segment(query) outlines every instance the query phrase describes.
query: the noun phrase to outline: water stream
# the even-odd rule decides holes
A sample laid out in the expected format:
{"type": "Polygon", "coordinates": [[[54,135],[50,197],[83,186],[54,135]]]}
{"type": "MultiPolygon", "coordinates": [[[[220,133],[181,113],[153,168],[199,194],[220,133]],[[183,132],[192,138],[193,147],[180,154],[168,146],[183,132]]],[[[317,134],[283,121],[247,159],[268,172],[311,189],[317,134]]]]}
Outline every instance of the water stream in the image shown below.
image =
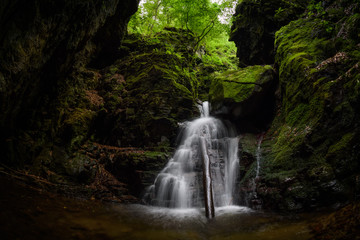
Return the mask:
{"type": "Polygon", "coordinates": [[[200,208],[205,207],[208,217],[214,214],[214,207],[220,207],[236,205],[238,197],[235,190],[239,171],[238,144],[238,139],[235,131],[230,125],[226,125],[220,120],[208,115],[210,111],[208,102],[204,102],[200,109],[201,117],[193,121],[186,124],[181,142],[174,155],[156,178],[154,184],[150,186],[144,198],[150,204],[156,206],[174,208],[200,208]]]}
{"type": "MultiPolygon", "coordinates": [[[[259,134],[257,138],[257,146],[255,154],[256,158],[256,167],[255,172],[256,170],[255,176],[251,181],[252,192],[251,196],[252,206],[259,205],[257,202],[258,200],[256,183],[259,177],[260,170],[261,154],[261,145],[263,138],[263,134],[259,134]],[[257,204],[254,205],[254,203],[257,203],[257,204]]],[[[261,206],[257,206],[259,207],[261,206]]]]}
{"type": "Polygon", "coordinates": [[[257,164],[256,173],[256,178],[255,176],[256,180],[259,176],[260,167],[261,153],[261,146],[264,134],[260,134],[258,138],[256,153],[255,155],[256,155],[257,164]]]}

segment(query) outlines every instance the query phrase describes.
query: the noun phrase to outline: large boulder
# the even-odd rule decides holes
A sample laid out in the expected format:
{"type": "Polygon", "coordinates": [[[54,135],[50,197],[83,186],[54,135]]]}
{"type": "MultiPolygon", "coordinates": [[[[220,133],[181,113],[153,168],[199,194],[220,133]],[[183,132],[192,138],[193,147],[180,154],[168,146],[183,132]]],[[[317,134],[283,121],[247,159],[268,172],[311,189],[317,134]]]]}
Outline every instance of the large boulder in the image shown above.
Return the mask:
{"type": "Polygon", "coordinates": [[[213,113],[221,116],[234,122],[240,132],[260,132],[265,130],[271,122],[275,107],[275,91],[277,83],[274,70],[270,65],[261,66],[257,65],[235,70],[230,70],[217,75],[216,75],[211,84],[209,95],[213,113]]]}
{"type": "Polygon", "coordinates": [[[116,146],[155,147],[164,147],[174,146],[180,123],[199,115],[196,105],[198,82],[190,72],[186,65],[188,54],[184,39],[184,34],[176,30],[166,31],[150,41],[144,41],[131,35],[125,42],[123,48],[127,47],[130,52],[128,56],[121,59],[104,71],[104,77],[101,82],[99,93],[104,99],[104,108],[100,113],[95,123],[96,135],[100,142],[116,146]],[[173,54],[177,44],[180,48],[176,50],[178,54],[173,54]],[[174,47],[168,47],[170,43],[174,47]]]}

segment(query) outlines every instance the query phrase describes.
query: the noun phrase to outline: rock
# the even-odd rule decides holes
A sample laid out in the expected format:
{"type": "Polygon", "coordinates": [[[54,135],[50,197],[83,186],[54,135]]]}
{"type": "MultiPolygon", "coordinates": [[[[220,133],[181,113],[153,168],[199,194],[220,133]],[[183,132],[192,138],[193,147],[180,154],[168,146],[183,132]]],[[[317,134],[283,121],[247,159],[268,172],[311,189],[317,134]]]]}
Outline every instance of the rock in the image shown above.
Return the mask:
{"type": "MultiPolygon", "coordinates": [[[[264,164],[266,165],[260,185],[276,188],[279,194],[268,194],[262,191],[258,195],[263,199],[265,207],[269,201],[273,208],[295,211],[333,205],[340,204],[355,198],[356,192],[356,179],[359,174],[358,154],[360,147],[359,143],[360,137],[359,125],[357,119],[359,119],[359,74],[354,72],[360,60],[358,42],[358,38],[344,33],[345,29],[352,28],[354,12],[359,8],[359,3],[351,6],[342,1],[343,7],[348,6],[349,12],[343,12],[337,15],[334,23],[325,15],[303,18],[293,21],[276,32],[275,46],[276,52],[275,60],[279,75],[279,87],[282,103],[270,129],[267,134],[269,143],[272,147],[270,152],[264,154],[264,164]],[[285,181],[290,178],[294,180],[285,181]]],[[[332,1],[324,11],[329,12],[338,2],[332,1]]]]}
{"type": "Polygon", "coordinates": [[[360,208],[360,204],[357,202],[338,209],[334,212],[330,214],[326,214],[325,216],[318,217],[312,222],[310,226],[311,232],[315,239],[332,239],[336,240],[345,239],[355,239],[359,236],[360,232],[359,228],[360,222],[360,214],[359,216],[360,208]]]}
{"type": "Polygon", "coordinates": [[[268,65],[262,66],[257,65],[236,70],[227,71],[216,76],[212,82],[210,88],[210,101],[212,108],[212,112],[234,122],[240,132],[260,132],[264,130],[272,120],[275,104],[274,92],[276,88],[276,82],[275,73],[272,67],[268,65]]]}
{"type": "Polygon", "coordinates": [[[179,50],[179,54],[169,54],[169,50],[166,44],[181,45],[180,41],[185,41],[183,36],[175,30],[168,30],[158,36],[163,42],[154,44],[152,40],[148,42],[134,36],[130,36],[124,42],[131,49],[131,54],[119,60],[113,65],[104,70],[99,93],[104,100],[105,111],[99,114],[95,122],[96,136],[101,143],[117,146],[123,146],[160,148],[174,145],[178,129],[178,123],[199,115],[195,100],[197,95],[198,81],[188,71],[183,60],[191,57],[185,49],[179,50]],[[124,76],[120,81],[115,80],[118,75],[124,76]],[[170,141],[160,141],[164,137],[170,141]]]}
{"type": "Polygon", "coordinates": [[[230,41],[234,41],[237,47],[237,56],[240,61],[240,66],[244,67],[244,66],[260,64],[272,64],[274,61],[274,46],[275,32],[292,20],[295,20],[305,10],[308,0],[299,0],[290,2],[283,0],[262,0],[258,1],[250,0],[244,0],[237,5],[231,30],[230,41]]]}
{"type": "Polygon", "coordinates": [[[125,32],[128,19],[137,10],[138,0],[121,1],[117,0],[103,1],[96,0],[86,1],[29,1],[25,2],[17,0],[11,1],[5,0],[0,6],[2,30],[0,34],[0,73],[0,112],[1,150],[4,154],[4,162],[17,164],[29,161],[29,155],[17,150],[11,152],[4,143],[9,139],[24,139],[23,134],[29,134],[35,143],[29,145],[27,151],[39,152],[34,146],[40,147],[45,142],[54,138],[61,123],[62,110],[69,108],[68,103],[76,100],[76,90],[78,86],[84,83],[70,77],[74,71],[88,63],[92,57],[97,59],[102,55],[118,48],[125,32]],[[61,106],[59,102],[67,104],[61,106]]]}
{"type": "Polygon", "coordinates": [[[157,175],[165,165],[169,156],[169,152],[160,152],[145,150],[137,148],[122,148],[111,146],[94,143],[92,144],[93,148],[83,147],[88,149],[87,154],[92,158],[96,158],[97,173],[94,182],[90,184],[95,188],[101,188],[106,182],[105,180],[101,180],[101,168],[106,172],[106,176],[110,177],[123,184],[122,187],[122,193],[114,194],[121,200],[125,191],[127,195],[131,195],[138,199],[142,197],[141,195],[144,188],[153,184],[154,180],[157,175]]]}

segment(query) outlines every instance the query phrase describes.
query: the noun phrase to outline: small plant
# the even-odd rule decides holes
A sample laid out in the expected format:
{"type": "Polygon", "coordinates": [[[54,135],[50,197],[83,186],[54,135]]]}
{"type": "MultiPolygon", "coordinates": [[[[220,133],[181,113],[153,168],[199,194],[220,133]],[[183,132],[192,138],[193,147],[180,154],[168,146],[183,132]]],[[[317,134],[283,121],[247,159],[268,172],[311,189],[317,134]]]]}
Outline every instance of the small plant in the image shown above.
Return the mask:
{"type": "Polygon", "coordinates": [[[314,0],[312,0],[308,6],[307,8],[308,10],[308,16],[310,17],[315,15],[317,17],[321,17],[325,15],[326,13],[326,12],[322,5],[322,1],[317,2],[314,0]]]}

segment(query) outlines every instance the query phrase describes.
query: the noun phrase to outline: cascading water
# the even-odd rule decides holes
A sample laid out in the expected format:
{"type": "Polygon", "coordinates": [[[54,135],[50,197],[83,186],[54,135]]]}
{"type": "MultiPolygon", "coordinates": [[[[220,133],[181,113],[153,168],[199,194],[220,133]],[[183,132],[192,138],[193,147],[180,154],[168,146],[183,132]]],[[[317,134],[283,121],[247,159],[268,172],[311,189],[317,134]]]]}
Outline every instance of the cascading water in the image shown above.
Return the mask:
{"type": "Polygon", "coordinates": [[[232,127],[228,127],[220,120],[209,116],[209,105],[205,101],[200,109],[201,117],[193,121],[186,124],[181,142],[173,157],[169,161],[165,167],[158,175],[153,185],[149,187],[148,191],[144,198],[152,205],[175,208],[207,207],[210,212],[212,203],[215,207],[227,206],[236,204],[237,198],[235,191],[239,169],[238,146],[238,139],[234,130],[232,127]]]}

